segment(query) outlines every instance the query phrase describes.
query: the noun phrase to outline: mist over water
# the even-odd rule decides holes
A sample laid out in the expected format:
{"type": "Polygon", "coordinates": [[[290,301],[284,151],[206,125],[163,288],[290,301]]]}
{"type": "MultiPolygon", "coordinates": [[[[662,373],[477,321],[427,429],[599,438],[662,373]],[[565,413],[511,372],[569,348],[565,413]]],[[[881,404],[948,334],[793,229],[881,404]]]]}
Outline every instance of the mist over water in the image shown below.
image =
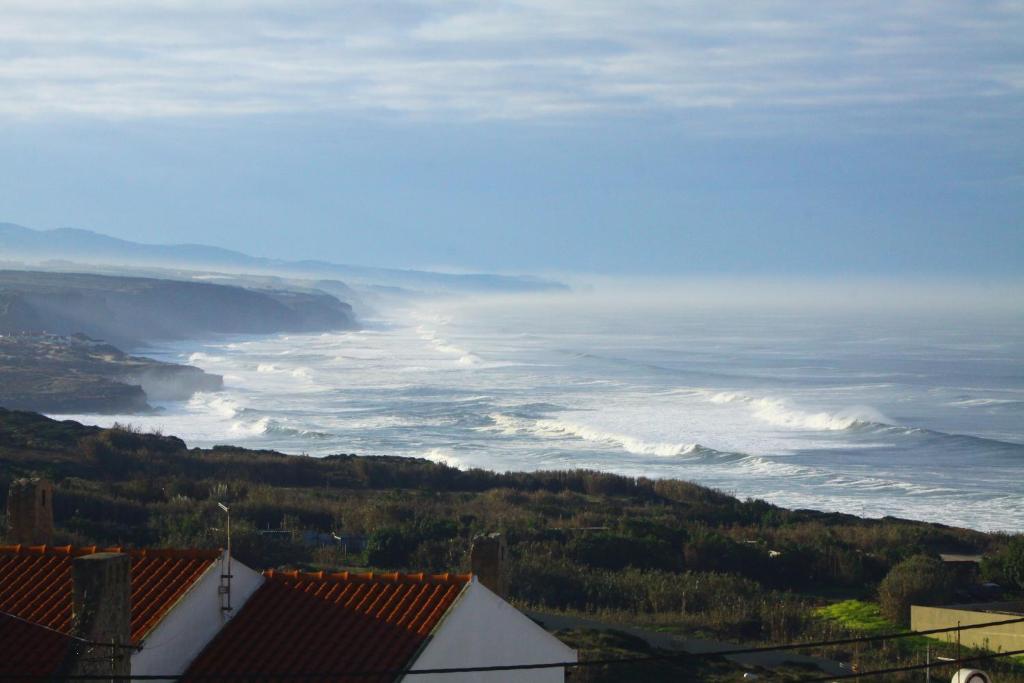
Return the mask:
{"type": "Polygon", "coordinates": [[[120,420],[182,436],[193,447],[225,443],[319,455],[342,452],[420,456],[460,466],[507,470],[587,467],[631,475],[681,478],[784,505],[877,516],[892,515],[984,529],[1024,530],[1024,320],[1011,304],[991,299],[953,314],[942,291],[929,289],[916,305],[890,306],[883,289],[836,292],[842,306],[818,295],[816,305],[763,287],[764,300],[739,306],[689,288],[609,296],[600,293],[437,301],[378,314],[361,331],[182,343],[149,353],[224,375],[226,390],[163,406],[163,414],[141,417],[71,416],[100,425],[120,420]]]}

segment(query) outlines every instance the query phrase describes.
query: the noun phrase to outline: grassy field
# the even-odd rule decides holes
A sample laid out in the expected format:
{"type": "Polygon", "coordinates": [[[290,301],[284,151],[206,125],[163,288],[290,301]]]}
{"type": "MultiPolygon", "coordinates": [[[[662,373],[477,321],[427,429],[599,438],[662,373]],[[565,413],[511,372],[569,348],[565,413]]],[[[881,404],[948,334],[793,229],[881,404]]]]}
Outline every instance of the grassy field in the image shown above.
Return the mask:
{"type": "Polygon", "coordinates": [[[852,631],[868,634],[896,633],[902,630],[898,626],[882,617],[880,609],[877,604],[860,600],[846,600],[841,602],[821,607],[815,610],[815,615],[821,618],[833,621],[852,631]]]}

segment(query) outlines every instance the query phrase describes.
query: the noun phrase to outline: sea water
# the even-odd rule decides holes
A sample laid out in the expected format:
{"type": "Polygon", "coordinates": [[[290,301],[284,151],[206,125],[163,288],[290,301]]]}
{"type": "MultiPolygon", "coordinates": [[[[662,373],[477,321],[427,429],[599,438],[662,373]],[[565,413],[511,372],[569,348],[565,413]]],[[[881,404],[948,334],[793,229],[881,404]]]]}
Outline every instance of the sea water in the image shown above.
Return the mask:
{"type": "Polygon", "coordinates": [[[507,470],[589,468],[635,476],[682,478],[742,497],[761,498],[783,506],[926,520],[987,530],[1024,531],[1024,322],[1015,315],[927,312],[857,310],[844,312],[672,306],[671,300],[649,305],[567,294],[558,296],[431,301],[375,313],[356,331],[176,343],[147,351],[153,356],[192,364],[225,377],[225,390],[162,406],[160,413],[147,416],[69,416],[88,423],[128,422],[182,437],[192,446],[231,444],[318,456],[335,453],[384,454],[423,457],[455,466],[507,470]]]}

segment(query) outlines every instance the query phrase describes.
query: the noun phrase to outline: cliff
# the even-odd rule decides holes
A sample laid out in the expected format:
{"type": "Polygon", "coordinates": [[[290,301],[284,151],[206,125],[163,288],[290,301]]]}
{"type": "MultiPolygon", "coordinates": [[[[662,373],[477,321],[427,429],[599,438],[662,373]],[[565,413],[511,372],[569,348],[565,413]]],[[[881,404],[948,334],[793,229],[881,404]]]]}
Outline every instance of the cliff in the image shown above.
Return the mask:
{"type": "Polygon", "coordinates": [[[0,405],[10,409],[32,410],[53,413],[133,413],[151,410],[148,400],[184,400],[197,391],[216,391],[222,387],[222,378],[194,367],[173,364],[127,355],[115,347],[78,335],[70,337],[32,334],[0,335],[0,405]]]}
{"type": "Polygon", "coordinates": [[[0,335],[25,332],[69,335],[80,333],[124,346],[134,346],[148,341],[195,338],[218,334],[268,334],[282,332],[312,332],[352,328],[355,324],[351,306],[326,293],[247,289],[242,287],[196,282],[83,274],[0,270],[0,335]]]}

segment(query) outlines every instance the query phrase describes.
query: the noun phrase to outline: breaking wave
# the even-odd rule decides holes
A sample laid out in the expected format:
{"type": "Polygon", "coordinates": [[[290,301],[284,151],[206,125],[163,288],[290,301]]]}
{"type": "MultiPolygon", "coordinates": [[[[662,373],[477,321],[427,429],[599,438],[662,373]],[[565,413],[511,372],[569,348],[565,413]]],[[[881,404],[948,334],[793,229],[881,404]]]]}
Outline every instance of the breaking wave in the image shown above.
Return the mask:
{"type": "Polygon", "coordinates": [[[637,455],[651,455],[667,457],[693,455],[701,449],[698,443],[668,443],[650,442],[626,435],[607,432],[570,422],[548,419],[530,420],[502,414],[492,414],[488,416],[493,423],[492,430],[511,435],[516,434],[533,434],[551,438],[577,438],[586,441],[616,447],[637,455]]]}
{"type": "Polygon", "coordinates": [[[244,437],[267,436],[287,437],[305,439],[314,439],[318,440],[331,438],[329,434],[313,430],[308,430],[290,427],[268,416],[264,416],[254,420],[233,420],[229,428],[231,433],[244,437]]]}
{"type": "Polygon", "coordinates": [[[811,412],[794,408],[782,399],[760,398],[732,392],[718,392],[708,394],[708,400],[718,404],[739,403],[748,405],[756,418],[764,422],[781,427],[819,431],[840,431],[858,428],[869,428],[874,427],[891,428],[896,427],[879,412],[868,407],[859,407],[836,413],[824,412],[811,412]]]}
{"type": "Polygon", "coordinates": [[[415,329],[421,339],[428,342],[438,351],[444,354],[458,356],[456,363],[461,366],[476,366],[484,361],[477,354],[449,343],[448,341],[437,336],[435,332],[423,326],[420,326],[415,329]]]}
{"type": "Polygon", "coordinates": [[[433,462],[457,469],[465,469],[466,465],[463,461],[448,450],[439,448],[432,448],[421,456],[433,462]]]}
{"type": "Polygon", "coordinates": [[[197,392],[192,397],[188,403],[190,409],[200,413],[211,413],[219,417],[227,419],[231,419],[237,416],[242,409],[235,401],[220,394],[204,392],[197,392]]]}

